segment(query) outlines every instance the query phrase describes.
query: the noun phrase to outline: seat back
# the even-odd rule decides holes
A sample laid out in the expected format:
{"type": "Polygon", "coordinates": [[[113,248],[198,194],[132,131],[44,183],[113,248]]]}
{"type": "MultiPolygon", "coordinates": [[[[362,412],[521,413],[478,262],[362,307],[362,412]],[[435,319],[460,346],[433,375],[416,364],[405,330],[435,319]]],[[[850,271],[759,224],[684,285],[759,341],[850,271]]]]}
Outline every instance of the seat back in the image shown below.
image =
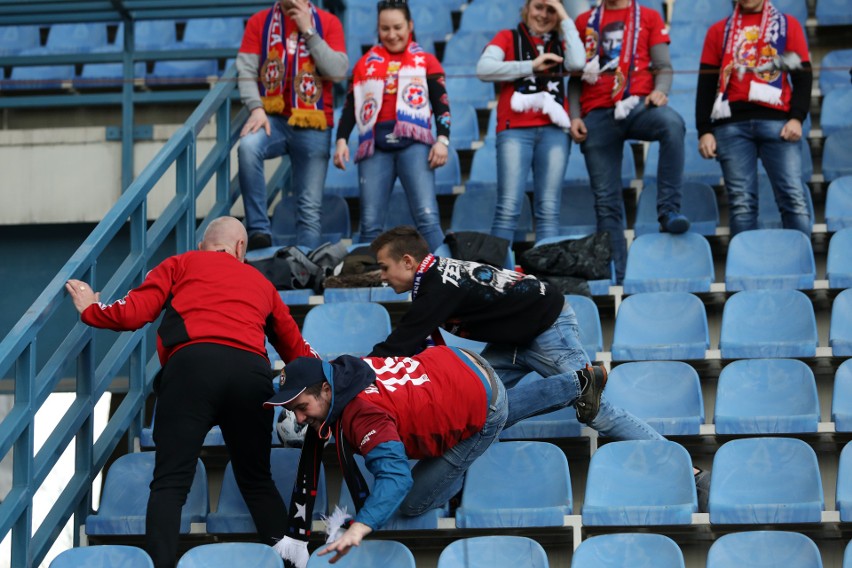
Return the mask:
{"type": "MultiPolygon", "coordinates": [[[[719,223],[719,212],[716,196],[712,187],[705,183],[688,181],[683,183],[682,190],[681,211],[690,221],[690,227],[689,232],[707,236],[714,236],[719,223]]],[[[638,200],[634,232],[637,237],[650,233],[659,233],[659,226],[656,204],[657,188],[655,183],[647,183],[643,187],[638,200]]]]}
{"type": "MultiPolygon", "coordinates": [[[[454,102],[452,113],[452,142],[455,147],[465,149],[470,148],[472,143],[479,140],[480,136],[479,125],[476,110],[473,105],[464,103],[456,104],[454,102]]],[[[440,171],[443,168],[439,168],[436,173],[440,171]]]]}
{"type": "Polygon", "coordinates": [[[390,317],[386,309],[380,304],[369,302],[337,302],[315,306],[305,316],[302,330],[303,336],[324,359],[332,359],[343,354],[358,356],[365,356],[372,350],[373,346],[387,338],[391,331],[390,317]]]}
{"type": "Polygon", "coordinates": [[[694,295],[683,292],[649,292],[626,297],[619,307],[616,317],[612,350],[613,361],[640,360],[674,360],[703,359],[709,344],[709,336],[706,311],[702,302],[694,295]]]}
{"type": "Polygon", "coordinates": [[[212,18],[194,18],[187,20],[182,41],[183,46],[187,48],[201,47],[206,48],[239,48],[241,43],[244,29],[244,23],[242,17],[214,17],[212,18]]]}
{"type": "MultiPolygon", "coordinates": [[[[339,195],[325,194],[322,196],[321,215],[321,241],[337,242],[351,235],[350,215],[348,205],[345,199],[339,195]]],[[[297,232],[298,200],[295,195],[287,195],[275,206],[271,219],[271,229],[275,238],[283,244],[295,244],[297,232]]]]}
{"type": "Polygon", "coordinates": [[[571,565],[574,568],[621,568],[627,566],[634,568],[684,568],[683,554],[677,544],[667,536],[649,533],[617,533],[591,537],[583,540],[574,552],[571,565]]]}
{"type": "Polygon", "coordinates": [[[254,568],[284,568],[284,562],[277,552],[269,545],[247,542],[226,542],[200,545],[190,549],[179,560],[176,568],[221,568],[237,566],[250,566],[254,568]]]}
{"type": "Polygon", "coordinates": [[[725,568],[733,566],[747,566],[755,568],[772,568],[780,566],[787,568],[823,568],[819,550],[813,541],[801,533],[786,531],[745,531],[721,536],[711,546],[708,552],[706,568],[725,568]]]}
{"type": "Polygon", "coordinates": [[[847,25],[852,23],[852,3],[848,0],[820,0],[817,2],[815,15],[819,26],[847,25]]]}
{"type": "Polygon", "coordinates": [[[731,239],[727,256],[725,275],[726,290],[731,291],[761,289],[813,289],[816,272],[814,255],[810,240],[807,235],[797,230],[789,229],[758,229],[739,233],[731,239]]]}
{"type": "Polygon", "coordinates": [[[353,548],[343,557],[334,564],[330,564],[331,559],[335,557],[334,553],[320,557],[318,553],[325,547],[319,547],[309,558],[307,568],[316,568],[328,566],[333,566],[337,568],[416,568],[415,560],[410,550],[400,542],[385,540],[365,540],[358,546],[353,548]]]}
{"type": "Polygon", "coordinates": [[[847,522],[852,521],[852,443],[847,442],[842,451],[839,462],[837,475],[836,496],[836,507],[840,514],[841,522],[847,522]]]}
{"type": "Polygon", "coordinates": [[[847,359],[838,368],[835,374],[832,401],[832,420],[835,424],[835,429],[840,432],[852,432],[852,359],[847,359]]]}
{"type": "MultiPolygon", "coordinates": [[[[685,160],[683,178],[684,182],[693,181],[707,184],[712,186],[720,184],[722,177],[722,171],[719,162],[715,160],[704,160],[698,152],[698,139],[694,136],[686,136],[684,143],[685,160]]],[[[657,183],[659,156],[659,142],[652,142],[646,156],[643,180],[647,183],[657,183]]],[[[727,3],[730,11],[730,4],[725,0],[714,0],[720,2],[727,3]]],[[[703,0],[694,0],[698,2],[703,0]]]]}
{"type": "Polygon", "coordinates": [[[46,42],[46,46],[49,50],[57,52],[87,52],[94,49],[108,46],[108,40],[107,27],[105,23],[70,23],[68,24],[55,24],[51,26],[46,42]]]}
{"type": "MultiPolygon", "coordinates": [[[[576,416],[576,410],[572,405],[554,411],[529,417],[503,429],[500,435],[500,440],[548,440],[558,438],[578,437],[582,435],[582,426],[576,416]]],[[[550,380],[535,372],[526,374],[514,383],[509,380],[505,373],[500,376],[507,388],[512,388],[516,385],[528,384],[532,382],[550,380]]]]}
{"type": "Polygon", "coordinates": [[[624,363],[613,368],[609,375],[606,387],[607,398],[612,405],[623,408],[646,422],[662,435],[698,435],[704,420],[704,406],[699,377],[695,369],[686,363],[675,361],[648,361],[624,363]]]}
{"type": "Polygon", "coordinates": [[[577,317],[580,333],[580,341],[589,358],[594,359],[597,352],[603,351],[603,340],[600,316],[598,308],[594,301],[585,296],[573,295],[569,294],[565,296],[566,301],[571,305],[577,317]]]}
{"type": "Polygon", "coordinates": [[[563,185],[559,221],[559,235],[580,237],[597,232],[597,221],[594,207],[595,201],[590,185],[567,185],[563,185]]]}
{"type": "Polygon", "coordinates": [[[62,552],[52,560],[48,568],[113,568],[117,566],[124,568],[154,568],[153,562],[147,553],[140,548],[133,546],[110,544],[95,546],[75,547],[62,552]]]}
{"type": "Polygon", "coordinates": [[[723,310],[720,339],[721,356],[726,359],[780,357],[815,357],[818,339],[814,309],[808,297],[798,290],[749,290],[736,293],[727,299],[723,310]]]}
{"type": "Polygon", "coordinates": [[[483,32],[493,34],[506,27],[506,23],[519,20],[521,8],[524,4],[524,0],[509,0],[498,2],[469,3],[467,8],[463,11],[458,31],[483,32]]]}
{"type": "MultiPolygon", "coordinates": [[[[453,66],[459,66],[467,69],[466,74],[473,76],[473,71],[480,55],[485,47],[493,37],[494,33],[489,31],[467,31],[459,30],[451,36],[446,45],[442,61],[442,66],[446,69],[453,66]]],[[[476,77],[472,77],[477,81],[476,77]]]]}
{"type": "Polygon", "coordinates": [[[778,437],[760,437],[731,440],[725,443],[718,449],[714,457],[709,500],[710,520],[712,524],[762,524],[777,523],[820,522],[824,504],[822,482],[815,452],[807,443],[798,439],[778,437]]]}
{"type": "Polygon", "coordinates": [[[751,359],[735,361],[727,365],[720,374],[717,387],[714,422],[717,434],[771,434],[801,432],[817,432],[820,412],[815,379],[812,371],[808,365],[796,359],[751,359]]]}
{"type": "Polygon", "coordinates": [[[696,490],[691,459],[687,451],[679,444],[665,440],[628,440],[609,443],[597,449],[591,457],[582,512],[583,524],[593,526],[622,525],[632,525],[691,524],[692,514],[698,511],[696,490]]]}
{"type": "Polygon", "coordinates": [[[835,133],[848,129],[852,126],[852,117],[847,111],[852,103],[852,89],[848,88],[837,88],[830,91],[824,95],[821,107],[820,122],[821,127],[825,136],[829,136],[835,133]]]}
{"type": "Polygon", "coordinates": [[[852,49],[831,50],[823,57],[820,65],[819,84],[820,91],[825,95],[832,90],[840,88],[847,89],[850,81],[848,69],[852,66],[852,49]]]}
{"type": "Polygon", "coordinates": [[[671,24],[673,28],[680,25],[687,25],[694,24],[702,26],[706,28],[718,21],[731,15],[732,11],[731,4],[726,0],[694,0],[691,2],[674,6],[671,19],[671,24]]]}
{"type": "Polygon", "coordinates": [[[485,109],[495,97],[494,85],[488,82],[484,82],[475,76],[473,64],[466,64],[462,65],[443,65],[446,73],[446,88],[448,97],[457,103],[468,104],[478,109],[485,109]]]}
{"type": "Polygon", "coordinates": [[[825,210],[825,216],[827,228],[829,232],[835,232],[847,227],[852,227],[852,176],[845,176],[834,180],[829,185],[826,197],[825,210]]]}
{"type": "Polygon", "coordinates": [[[547,442],[500,442],[492,444],[471,466],[467,472],[460,506],[456,511],[456,527],[465,528],[551,526],[563,526],[563,516],[571,514],[572,508],[571,484],[567,460],[564,453],[556,446],[547,442]],[[528,483],[532,478],[537,482],[528,483]]]}
{"type": "Polygon", "coordinates": [[[437,568],[474,568],[480,566],[487,566],[491,568],[548,568],[549,564],[546,552],[538,542],[527,537],[506,535],[486,536],[465,538],[454,541],[443,549],[438,560],[437,568]]]}
{"type": "Polygon", "coordinates": [[[650,233],[638,237],[629,248],[623,285],[625,294],[666,291],[673,292],[708,292],[715,277],[715,272],[711,250],[708,241],[702,236],[695,233],[687,233],[676,235],[668,233],[650,233]]]}
{"type": "Polygon", "coordinates": [[[834,356],[847,356],[852,355],[852,289],[846,289],[836,296],[833,303],[829,335],[829,342],[834,356]]]}
{"type": "Polygon", "coordinates": [[[822,166],[823,174],[826,182],[831,182],[840,177],[852,175],[852,160],[849,160],[848,150],[852,144],[852,128],[848,128],[834,133],[826,137],[823,148],[822,166]]]}
{"type": "Polygon", "coordinates": [[[0,55],[5,56],[10,56],[15,55],[24,50],[39,47],[40,43],[40,28],[36,25],[10,25],[8,26],[0,26],[0,55]]]}

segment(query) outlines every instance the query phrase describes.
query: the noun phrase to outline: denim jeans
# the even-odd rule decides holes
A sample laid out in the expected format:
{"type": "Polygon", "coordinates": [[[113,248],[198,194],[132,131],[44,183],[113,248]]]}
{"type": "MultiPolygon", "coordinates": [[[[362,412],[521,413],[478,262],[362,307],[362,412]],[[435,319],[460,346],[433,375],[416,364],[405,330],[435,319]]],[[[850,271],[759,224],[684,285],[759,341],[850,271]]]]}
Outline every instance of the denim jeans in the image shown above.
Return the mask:
{"type": "MultiPolygon", "coordinates": [[[[493,380],[498,392],[494,404],[490,405],[484,426],[478,433],[452,447],[439,457],[420,460],[412,470],[413,486],[400,506],[401,514],[411,516],[419,515],[431,509],[441,506],[462,489],[465,473],[471,465],[493,442],[497,441],[507,419],[509,406],[506,390],[500,380],[493,380]]],[[[494,372],[486,362],[483,366],[487,372],[496,378],[494,372]]]]}
{"type": "Polygon", "coordinates": [[[377,148],[371,157],[359,161],[360,209],[360,242],[365,243],[371,242],[383,231],[387,208],[395,180],[399,177],[408,199],[410,209],[418,230],[428,243],[431,250],[435,250],[443,243],[444,235],[440,225],[440,218],[435,191],[435,171],[429,166],[428,159],[430,147],[422,143],[415,143],[404,149],[393,151],[382,151],[377,148]]]}
{"type": "Polygon", "coordinates": [[[594,109],[583,119],[589,135],[581,145],[589,174],[591,187],[594,194],[598,231],[607,231],[610,235],[612,254],[616,269],[616,278],[619,283],[623,280],[626,265],[627,247],[623,231],[626,226],[623,211],[621,171],[624,141],[631,139],[659,141],[657,212],[659,218],[670,212],[679,212],[682,190],[685,126],[682,117],[668,106],[646,107],[641,101],[624,120],[614,120],[614,109],[594,109]]]}
{"type": "MultiPolygon", "coordinates": [[[[509,412],[506,428],[527,417],[552,411],[573,404],[580,392],[580,384],[575,371],[584,368],[590,361],[580,341],[578,320],[573,309],[567,301],[560,315],[551,327],[526,346],[517,347],[492,344],[488,344],[482,352],[482,357],[488,360],[508,389],[509,397],[509,412]],[[527,374],[534,371],[547,379],[514,386],[527,374]]],[[[646,423],[623,409],[611,405],[604,395],[598,415],[589,425],[603,435],[621,440],[644,439],[662,439],[664,438],[646,423]]]]}
{"type": "Polygon", "coordinates": [[[785,121],[775,120],[748,120],[721,125],[714,129],[718,159],[722,167],[729,204],[730,230],[732,236],[740,232],[758,228],[758,187],[757,160],[759,156],[769,177],[781,215],[783,227],[798,230],[810,235],[812,227],[810,216],[804,192],[807,191],[801,178],[802,167],[800,143],[785,141],[779,136],[785,121]]]}
{"type": "Polygon", "coordinates": [[[521,211],[529,170],[533,170],[535,231],[537,240],[558,235],[562,184],[570,153],[570,138],[563,130],[555,126],[505,129],[497,134],[496,142],[498,197],[496,209],[491,231],[492,235],[513,241],[521,211]]]}
{"type": "Polygon", "coordinates": [[[270,222],[268,214],[267,188],[263,161],[288,154],[291,162],[292,187],[297,197],[298,212],[297,223],[297,244],[312,249],[320,244],[322,198],[330,152],[331,129],[321,130],[293,127],[287,123],[288,118],[277,115],[268,115],[272,135],[267,136],[264,128],[241,138],[238,153],[239,179],[245,212],[245,224],[249,236],[259,233],[270,234],[270,222]]]}

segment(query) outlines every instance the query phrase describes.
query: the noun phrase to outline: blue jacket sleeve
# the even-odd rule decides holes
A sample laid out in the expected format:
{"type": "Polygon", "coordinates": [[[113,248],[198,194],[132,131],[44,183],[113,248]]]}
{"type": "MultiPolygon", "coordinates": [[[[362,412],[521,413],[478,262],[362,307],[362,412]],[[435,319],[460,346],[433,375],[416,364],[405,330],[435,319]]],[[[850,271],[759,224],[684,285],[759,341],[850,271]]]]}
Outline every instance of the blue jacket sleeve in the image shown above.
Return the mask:
{"type": "Polygon", "coordinates": [[[355,521],[363,523],[375,530],[381,528],[396,511],[412,487],[413,481],[407,457],[402,443],[398,441],[381,443],[365,455],[365,464],[368,470],[374,477],[374,485],[364,505],[355,517],[355,521]]]}

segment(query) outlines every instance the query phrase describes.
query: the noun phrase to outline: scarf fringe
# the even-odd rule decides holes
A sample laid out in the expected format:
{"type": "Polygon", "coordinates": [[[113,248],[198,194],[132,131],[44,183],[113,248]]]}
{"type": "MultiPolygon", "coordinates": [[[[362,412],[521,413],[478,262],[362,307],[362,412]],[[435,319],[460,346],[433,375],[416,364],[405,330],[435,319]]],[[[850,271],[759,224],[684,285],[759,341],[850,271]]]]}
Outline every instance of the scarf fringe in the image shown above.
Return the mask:
{"type": "Polygon", "coordinates": [[[555,97],[551,94],[546,92],[542,92],[527,94],[520,93],[516,91],[512,94],[510,105],[513,111],[521,113],[532,110],[545,113],[554,125],[565,129],[570,128],[570,117],[563,107],[557,103],[555,97]]]}
{"type": "Polygon", "coordinates": [[[751,81],[749,89],[749,101],[760,102],[775,106],[780,106],[784,103],[781,98],[782,93],[782,89],[767,83],[762,83],[755,81],[751,81]]]}
{"type": "Polygon", "coordinates": [[[356,163],[363,159],[367,158],[373,155],[375,149],[375,145],[374,138],[370,137],[369,138],[360,142],[354,160],[356,163]]]}
{"type": "Polygon", "coordinates": [[[284,99],[279,95],[277,96],[265,96],[261,97],[264,110],[268,114],[282,114],[284,111],[284,99]]]}
{"type": "Polygon", "coordinates": [[[324,110],[293,109],[292,114],[288,121],[289,125],[296,127],[324,130],[327,128],[327,120],[324,110]]]}
{"type": "Polygon", "coordinates": [[[394,135],[399,138],[410,138],[431,146],[436,142],[430,128],[425,128],[412,122],[406,122],[397,120],[393,132],[394,135]]]}
{"type": "Polygon", "coordinates": [[[307,541],[296,540],[290,537],[284,536],[281,540],[276,543],[273,548],[286,563],[288,562],[296,568],[306,568],[309,558],[308,545],[307,541]]]}
{"type": "Polygon", "coordinates": [[[346,507],[341,508],[336,506],[331,516],[322,516],[321,519],[325,525],[327,535],[326,544],[329,544],[339,539],[345,531],[343,524],[352,517],[348,513],[346,507]]]}
{"type": "Polygon", "coordinates": [[[596,84],[599,78],[600,70],[599,56],[595,55],[591,60],[587,62],[583,69],[582,81],[583,81],[589,84],[596,84]]]}
{"type": "Polygon", "coordinates": [[[624,120],[630,113],[640,102],[640,97],[633,95],[625,99],[618,101],[615,105],[614,116],[615,120],[624,120]]]}
{"type": "Polygon", "coordinates": [[[729,101],[725,98],[724,93],[719,92],[715,100],[711,114],[711,120],[720,120],[728,118],[731,116],[731,111],[729,101]]]}

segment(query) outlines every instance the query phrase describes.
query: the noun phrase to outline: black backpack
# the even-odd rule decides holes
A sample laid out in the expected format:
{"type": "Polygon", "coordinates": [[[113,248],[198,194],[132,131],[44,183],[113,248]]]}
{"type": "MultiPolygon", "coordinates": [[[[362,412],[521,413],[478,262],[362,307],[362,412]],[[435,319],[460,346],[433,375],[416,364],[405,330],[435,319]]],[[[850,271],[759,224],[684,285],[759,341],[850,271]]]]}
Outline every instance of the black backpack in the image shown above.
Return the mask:
{"type": "Polygon", "coordinates": [[[249,261],[247,263],[259,270],[265,277],[271,281],[278,290],[313,289],[316,293],[321,293],[325,272],[321,267],[312,261],[297,246],[286,246],[276,251],[272,257],[249,261]]]}

